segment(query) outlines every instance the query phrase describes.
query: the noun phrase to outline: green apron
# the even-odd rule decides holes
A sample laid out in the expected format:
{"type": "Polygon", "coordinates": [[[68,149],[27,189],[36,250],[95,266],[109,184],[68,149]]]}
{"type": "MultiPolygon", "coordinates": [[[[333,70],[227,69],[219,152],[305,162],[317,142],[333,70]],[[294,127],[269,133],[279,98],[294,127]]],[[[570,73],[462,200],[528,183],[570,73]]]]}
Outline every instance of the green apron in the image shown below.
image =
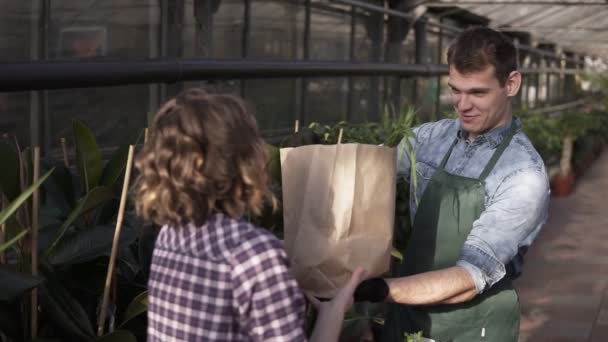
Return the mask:
{"type": "MultiPolygon", "coordinates": [[[[478,179],[453,175],[446,172],[445,167],[456,141],[452,145],[430,180],[420,202],[414,221],[412,234],[405,253],[404,262],[398,266],[395,276],[400,277],[447,268],[455,265],[459,258],[461,249],[475,221],[484,209],[485,180],[510,142],[517,129],[513,121],[509,132],[498,147],[478,179]]],[[[404,333],[416,333],[422,330],[423,336],[439,341],[466,342],[480,341],[503,342],[514,342],[518,340],[520,315],[518,298],[510,279],[506,277],[493,286],[466,303],[425,306],[409,306],[397,304],[390,304],[383,334],[383,341],[400,342],[404,341],[404,333]]]]}

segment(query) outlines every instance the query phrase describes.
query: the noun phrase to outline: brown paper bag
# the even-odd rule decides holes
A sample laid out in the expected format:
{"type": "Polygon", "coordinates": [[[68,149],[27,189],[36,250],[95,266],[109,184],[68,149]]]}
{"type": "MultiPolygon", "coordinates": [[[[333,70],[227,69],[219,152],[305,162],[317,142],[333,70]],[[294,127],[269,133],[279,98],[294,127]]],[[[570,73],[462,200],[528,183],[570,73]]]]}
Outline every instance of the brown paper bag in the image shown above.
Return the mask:
{"type": "Polygon", "coordinates": [[[369,273],[369,277],[378,276],[388,271],[391,251],[395,208],[396,172],[395,148],[358,144],[341,144],[336,145],[311,145],[280,150],[282,173],[282,201],[284,220],[285,248],[290,258],[294,275],[303,289],[319,297],[333,297],[337,289],[343,286],[357,266],[363,266],[369,273]]]}

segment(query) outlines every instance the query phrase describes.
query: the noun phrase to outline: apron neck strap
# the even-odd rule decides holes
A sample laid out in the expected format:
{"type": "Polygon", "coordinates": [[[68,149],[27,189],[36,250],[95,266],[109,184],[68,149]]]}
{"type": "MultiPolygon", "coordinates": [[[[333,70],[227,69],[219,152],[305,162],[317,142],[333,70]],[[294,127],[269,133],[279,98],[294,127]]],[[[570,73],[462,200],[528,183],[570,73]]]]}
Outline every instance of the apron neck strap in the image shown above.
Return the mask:
{"type": "Polygon", "coordinates": [[[454,147],[457,143],[458,142],[458,138],[455,138],[453,142],[446,154],[444,156],[439,166],[439,169],[445,169],[445,167],[450,156],[454,147]]]}
{"type": "Polygon", "coordinates": [[[484,169],[479,178],[479,180],[484,181],[492,170],[506,148],[507,148],[516,132],[516,125],[515,120],[516,119],[512,118],[512,122],[508,132],[499,145],[484,169]]]}
{"type": "MultiPolygon", "coordinates": [[[[487,177],[494,167],[496,163],[506,148],[509,144],[516,132],[516,125],[515,120],[513,117],[512,120],[511,125],[506,135],[501,142],[492,156],[490,160],[480,175],[479,180],[484,181],[487,177]]],[[[454,147],[458,143],[458,138],[456,138],[445,155],[439,166],[439,169],[445,169],[445,167],[454,147]]]]}

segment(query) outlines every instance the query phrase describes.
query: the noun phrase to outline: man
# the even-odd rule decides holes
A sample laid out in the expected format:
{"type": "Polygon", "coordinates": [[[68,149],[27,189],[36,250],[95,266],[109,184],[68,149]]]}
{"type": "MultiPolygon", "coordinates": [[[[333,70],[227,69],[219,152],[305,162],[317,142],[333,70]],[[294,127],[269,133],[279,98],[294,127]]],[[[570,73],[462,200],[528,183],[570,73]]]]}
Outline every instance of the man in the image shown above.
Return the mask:
{"type": "MultiPolygon", "coordinates": [[[[488,28],[474,28],[460,34],[448,49],[449,81],[453,104],[459,118],[428,123],[416,128],[416,138],[411,140],[416,158],[417,191],[410,180],[410,207],[413,220],[413,232],[404,256],[404,261],[395,272],[395,278],[367,280],[357,288],[355,300],[386,301],[391,303],[383,333],[383,341],[403,341],[403,334],[423,331],[423,336],[439,341],[518,341],[520,315],[517,295],[510,281],[521,273],[523,256],[545,222],[549,198],[549,182],[542,160],[522,131],[520,121],[512,116],[512,100],[520,88],[522,77],[517,69],[516,52],[510,41],[501,34],[488,28]]],[[[413,179],[407,152],[398,154],[398,175],[413,179]]],[[[397,151],[407,150],[403,141],[397,151]]]]}

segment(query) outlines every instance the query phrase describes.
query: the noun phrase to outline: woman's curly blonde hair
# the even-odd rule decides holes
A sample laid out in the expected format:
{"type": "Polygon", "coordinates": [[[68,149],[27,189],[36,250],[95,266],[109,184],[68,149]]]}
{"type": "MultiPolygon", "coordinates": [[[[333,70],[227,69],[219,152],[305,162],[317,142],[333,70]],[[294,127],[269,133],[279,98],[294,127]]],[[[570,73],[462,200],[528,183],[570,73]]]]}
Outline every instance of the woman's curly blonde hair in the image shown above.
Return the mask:
{"type": "Polygon", "coordinates": [[[220,212],[235,218],[241,217],[247,212],[259,214],[266,198],[275,201],[268,189],[269,176],[266,171],[267,153],[253,115],[247,110],[243,101],[233,95],[211,94],[201,89],[190,89],[184,91],[162,106],[156,115],[148,141],[136,158],[135,165],[139,173],[136,183],[135,206],[140,216],[159,225],[181,226],[191,223],[202,226],[211,213],[220,212]]]}

